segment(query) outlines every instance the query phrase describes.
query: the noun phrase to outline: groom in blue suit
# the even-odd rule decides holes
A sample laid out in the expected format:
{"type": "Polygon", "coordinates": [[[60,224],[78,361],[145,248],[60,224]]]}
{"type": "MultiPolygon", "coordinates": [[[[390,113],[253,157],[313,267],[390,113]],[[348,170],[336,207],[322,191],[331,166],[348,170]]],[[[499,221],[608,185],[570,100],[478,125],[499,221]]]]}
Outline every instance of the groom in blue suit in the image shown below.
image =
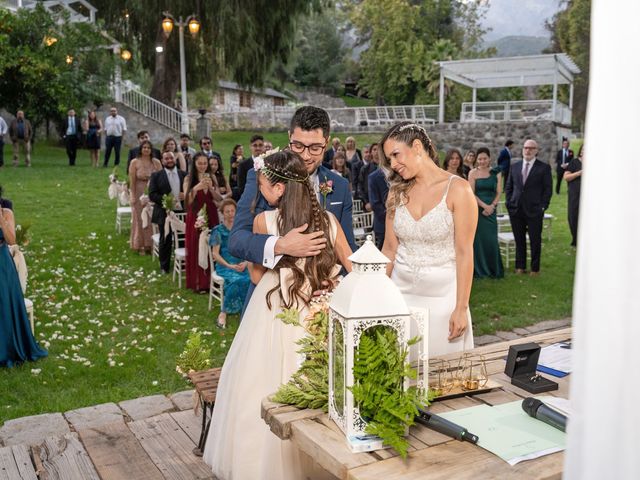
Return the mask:
{"type": "MultiPolygon", "coordinates": [[[[283,255],[298,257],[316,256],[327,245],[322,232],[304,233],[309,225],[301,225],[281,237],[253,233],[253,221],[255,216],[264,211],[273,209],[257,191],[256,175],[253,168],[248,171],[245,189],[239,201],[233,227],[229,239],[229,249],[231,254],[237,257],[272,269],[283,255]],[[254,213],[250,209],[257,194],[257,200],[254,213]]],[[[357,248],[353,237],[352,214],[352,200],[347,179],[321,165],[330,134],[330,120],[327,112],[319,107],[307,106],[298,109],[292,118],[289,131],[289,148],[303,159],[312,183],[317,191],[321,183],[333,181],[332,191],[324,197],[318,192],[320,204],[325,205],[327,210],[333,213],[341,225],[352,251],[357,248]]],[[[254,288],[252,284],[245,302],[245,308],[254,288]]]]}

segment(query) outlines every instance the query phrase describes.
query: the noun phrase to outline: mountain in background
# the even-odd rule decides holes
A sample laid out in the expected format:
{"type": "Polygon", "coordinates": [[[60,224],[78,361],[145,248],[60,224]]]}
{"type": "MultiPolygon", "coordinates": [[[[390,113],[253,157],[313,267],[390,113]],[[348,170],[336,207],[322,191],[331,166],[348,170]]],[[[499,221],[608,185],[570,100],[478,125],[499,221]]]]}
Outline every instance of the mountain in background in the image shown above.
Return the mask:
{"type": "Polygon", "coordinates": [[[496,49],[496,57],[505,57],[531,55],[541,54],[543,50],[550,45],[550,40],[548,37],[536,36],[518,36],[514,35],[503,37],[494,41],[485,42],[484,47],[488,48],[492,47],[496,49]]]}
{"type": "Polygon", "coordinates": [[[538,36],[550,37],[549,33],[545,27],[545,21],[549,20],[559,10],[562,0],[489,0],[485,16],[482,22],[483,26],[491,29],[484,37],[486,42],[494,41],[507,36],[538,36]]]}

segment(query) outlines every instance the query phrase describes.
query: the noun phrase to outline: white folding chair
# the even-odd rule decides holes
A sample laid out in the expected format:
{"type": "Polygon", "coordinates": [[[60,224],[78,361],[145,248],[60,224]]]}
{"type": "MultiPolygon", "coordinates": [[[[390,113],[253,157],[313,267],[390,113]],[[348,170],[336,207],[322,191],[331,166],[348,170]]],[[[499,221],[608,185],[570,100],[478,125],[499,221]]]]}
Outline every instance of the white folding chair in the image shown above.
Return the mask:
{"type": "Polygon", "coordinates": [[[154,258],[159,258],[159,246],[160,236],[158,224],[152,223],[152,242],[153,242],[151,259],[154,260],[154,258]]]}
{"type": "Polygon", "coordinates": [[[115,227],[117,232],[121,235],[123,228],[130,227],[132,219],[132,211],[131,206],[122,205],[120,201],[120,197],[118,195],[117,200],[116,218],[115,227]]]}
{"type": "Polygon", "coordinates": [[[212,304],[214,299],[218,301],[221,311],[223,307],[224,287],[224,279],[216,273],[215,268],[215,261],[213,256],[211,247],[209,247],[210,286],[209,297],[209,302],[208,309],[211,310],[212,308],[212,304]]]}
{"type": "Polygon", "coordinates": [[[364,212],[362,200],[358,199],[354,199],[353,202],[352,213],[355,214],[362,213],[364,212]]]}
{"type": "Polygon", "coordinates": [[[375,237],[373,231],[373,212],[365,212],[363,213],[358,213],[353,215],[353,230],[355,243],[359,246],[363,245],[366,240],[367,235],[372,235],[372,240],[375,244],[375,237]]]}
{"type": "Polygon", "coordinates": [[[543,222],[543,228],[547,230],[547,236],[548,240],[552,240],[552,224],[555,217],[552,214],[548,213],[544,213],[543,222]]]}
{"type": "MultiPolygon", "coordinates": [[[[183,274],[186,270],[186,259],[185,236],[185,232],[183,228],[182,230],[172,227],[174,244],[174,264],[172,278],[174,282],[177,273],[179,286],[180,289],[183,274]]],[[[182,221],[184,219],[179,216],[182,221]]]]}

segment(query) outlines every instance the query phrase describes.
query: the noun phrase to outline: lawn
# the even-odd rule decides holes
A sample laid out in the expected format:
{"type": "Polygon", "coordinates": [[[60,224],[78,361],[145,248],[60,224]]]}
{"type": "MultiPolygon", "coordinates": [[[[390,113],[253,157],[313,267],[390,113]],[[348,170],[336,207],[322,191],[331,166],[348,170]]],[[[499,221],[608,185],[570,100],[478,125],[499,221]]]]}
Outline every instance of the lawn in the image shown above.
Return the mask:
{"type": "MultiPolygon", "coordinates": [[[[238,323],[237,317],[231,318],[229,330],[219,331],[213,325],[218,311],[207,312],[207,296],[178,289],[169,276],[160,275],[157,263],[147,256],[142,257],[128,249],[128,233],[120,236],[114,231],[115,203],[107,198],[108,169],[90,167],[87,151],[81,151],[76,168],[69,168],[63,148],[38,143],[34,151],[32,168],[6,166],[0,170],[0,183],[5,189],[5,197],[13,199],[17,223],[32,222],[32,241],[26,250],[29,278],[27,294],[35,303],[36,337],[49,351],[49,357],[38,362],[0,371],[0,424],[11,418],[48,412],[62,411],[107,402],[113,402],[158,393],[166,394],[188,388],[188,384],[175,371],[175,358],[182,350],[190,331],[200,330],[212,349],[214,365],[221,365],[238,323]]],[[[541,274],[539,278],[508,276],[503,280],[474,282],[471,305],[476,335],[570,315],[575,253],[569,246],[570,240],[566,220],[566,188],[563,193],[552,200],[551,211],[555,216],[552,241],[544,241],[541,274]]],[[[245,132],[214,133],[214,148],[222,154],[227,163],[234,143],[244,143],[247,153],[249,134],[245,132]]],[[[267,133],[266,137],[276,145],[286,143],[286,133],[267,133]]],[[[378,139],[379,135],[356,135],[358,145],[378,139]]]]}

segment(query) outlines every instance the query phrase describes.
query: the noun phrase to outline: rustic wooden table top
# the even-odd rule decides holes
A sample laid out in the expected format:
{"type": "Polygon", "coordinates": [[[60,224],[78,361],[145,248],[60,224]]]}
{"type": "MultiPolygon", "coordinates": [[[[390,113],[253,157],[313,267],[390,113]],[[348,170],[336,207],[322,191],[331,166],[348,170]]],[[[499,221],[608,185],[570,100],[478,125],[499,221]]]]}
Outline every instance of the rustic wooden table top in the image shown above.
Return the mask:
{"type": "MultiPolygon", "coordinates": [[[[283,439],[289,439],[303,452],[311,457],[336,478],[353,480],[466,479],[538,479],[561,478],[564,454],[560,452],[533,460],[522,462],[512,467],[500,458],[477,446],[455,440],[419,425],[410,428],[409,441],[411,445],[408,458],[404,460],[390,449],[366,453],[351,453],[343,434],[333,422],[320,410],[300,410],[294,407],[270,402],[266,399],[262,402],[262,417],[276,435],[283,439]]],[[[571,339],[571,327],[512,341],[499,343],[477,348],[470,352],[484,355],[490,378],[502,386],[489,392],[434,402],[429,410],[435,414],[482,404],[495,405],[519,400],[532,394],[510,384],[509,378],[504,374],[505,358],[510,345],[534,341],[542,346],[571,339]]],[[[559,384],[559,390],[545,394],[568,398],[570,375],[562,378],[548,377],[559,384]]],[[[440,358],[453,360],[459,355],[449,355],[440,358]]]]}

